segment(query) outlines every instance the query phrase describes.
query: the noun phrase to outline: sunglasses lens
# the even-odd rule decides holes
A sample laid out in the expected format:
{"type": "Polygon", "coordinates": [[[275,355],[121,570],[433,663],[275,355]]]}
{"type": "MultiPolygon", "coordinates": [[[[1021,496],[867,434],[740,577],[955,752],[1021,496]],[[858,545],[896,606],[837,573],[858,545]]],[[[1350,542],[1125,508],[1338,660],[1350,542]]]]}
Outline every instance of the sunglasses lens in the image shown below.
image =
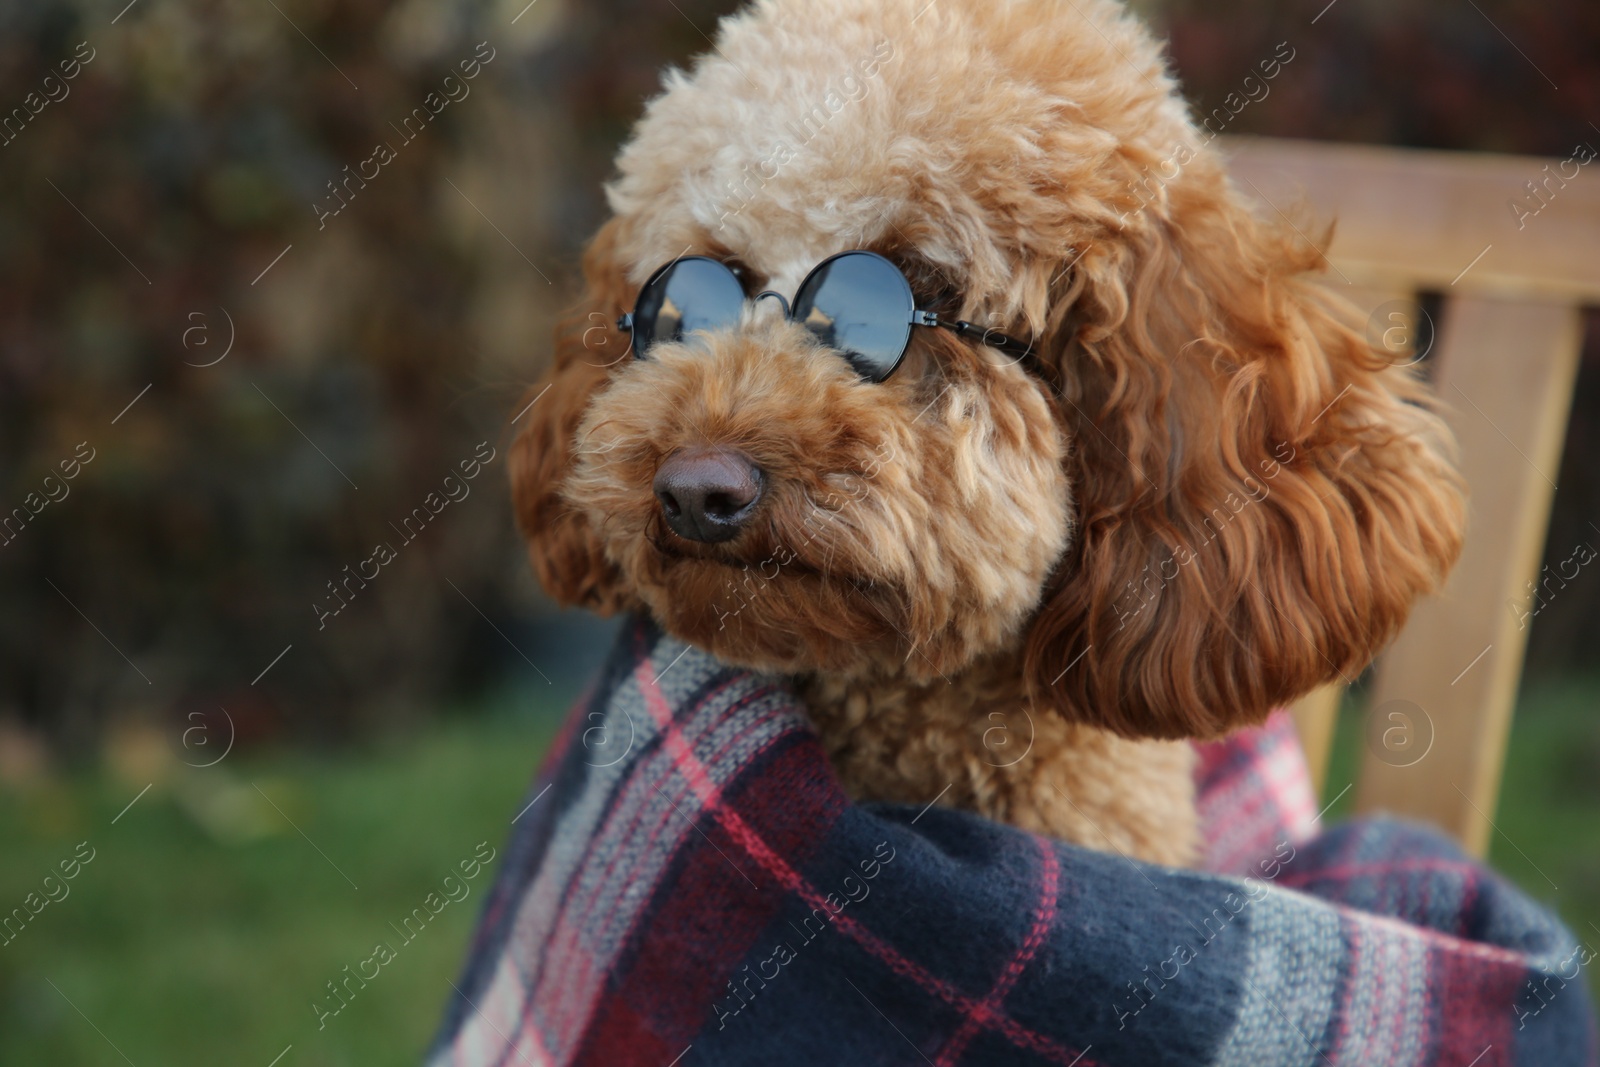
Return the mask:
{"type": "Polygon", "coordinates": [[[737,323],[745,295],[739,282],[729,269],[718,261],[699,256],[677,259],[661,268],[641,289],[633,320],[634,353],[640,359],[654,343],[676,341],[695,331],[720,329],[737,323]]]}
{"type": "Polygon", "coordinates": [[[794,301],[793,318],[812,332],[821,342],[839,350],[865,379],[879,383],[887,378],[899,364],[909,340],[914,299],[904,275],[892,263],[872,252],[857,251],[840,254],[821,265],[802,283],[794,301]]]}

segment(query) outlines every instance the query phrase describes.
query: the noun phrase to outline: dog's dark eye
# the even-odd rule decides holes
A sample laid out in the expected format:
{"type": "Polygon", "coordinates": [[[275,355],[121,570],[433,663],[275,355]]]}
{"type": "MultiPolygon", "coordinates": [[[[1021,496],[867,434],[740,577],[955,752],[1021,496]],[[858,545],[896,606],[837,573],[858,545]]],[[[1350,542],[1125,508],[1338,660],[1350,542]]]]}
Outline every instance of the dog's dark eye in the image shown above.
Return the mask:
{"type": "Polygon", "coordinates": [[[758,289],[757,283],[762,281],[753,270],[737,258],[729,258],[722,261],[739,282],[746,295],[753,295],[758,289]]]}

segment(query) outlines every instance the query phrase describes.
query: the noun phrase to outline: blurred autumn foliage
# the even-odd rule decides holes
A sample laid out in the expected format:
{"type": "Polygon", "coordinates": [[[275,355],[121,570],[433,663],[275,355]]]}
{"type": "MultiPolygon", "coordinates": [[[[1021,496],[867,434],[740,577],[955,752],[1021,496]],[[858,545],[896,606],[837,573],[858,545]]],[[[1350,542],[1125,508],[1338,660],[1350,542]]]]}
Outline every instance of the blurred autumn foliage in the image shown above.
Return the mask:
{"type": "MultiPolygon", "coordinates": [[[[540,372],[553,319],[571,297],[576,251],[603,215],[601,188],[617,143],[659,83],[660,68],[704,50],[726,3],[682,0],[134,0],[0,1],[0,116],[24,111],[0,136],[0,517],[25,511],[0,538],[0,715],[47,730],[68,747],[92,742],[109,719],[127,715],[179,720],[188,710],[227,706],[250,735],[342,736],[431,712],[509,673],[537,682],[570,662],[586,631],[569,616],[556,623],[527,576],[505,496],[504,442],[526,385],[540,372]],[[497,454],[470,483],[459,472],[485,441],[497,454]],[[60,467],[83,443],[95,454],[68,483],[60,467]],[[421,507],[434,519],[412,539],[403,521],[421,507]],[[394,551],[373,578],[369,566],[380,543],[394,551]]],[[[1297,49],[1268,98],[1242,112],[1228,131],[1564,155],[1600,112],[1600,10],[1586,0],[1369,2],[1299,3],[1152,0],[1139,6],[1172,42],[1173,62],[1197,106],[1214,107],[1281,40],[1297,49]]],[[[1551,545],[1600,512],[1600,484],[1579,457],[1595,454],[1597,357],[1590,346],[1551,545]]],[[[1555,605],[1535,626],[1533,658],[1550,669],[1580,663],[1577,634],[1600,625],[1600,586],[1555,605]]]]}

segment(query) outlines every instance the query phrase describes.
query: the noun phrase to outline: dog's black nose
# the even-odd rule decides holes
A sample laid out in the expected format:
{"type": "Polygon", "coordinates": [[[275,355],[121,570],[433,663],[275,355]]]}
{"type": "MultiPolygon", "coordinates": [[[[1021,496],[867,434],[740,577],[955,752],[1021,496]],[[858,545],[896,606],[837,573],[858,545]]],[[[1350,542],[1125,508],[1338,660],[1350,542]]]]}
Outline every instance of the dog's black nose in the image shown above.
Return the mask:
{"type": "Polygon", "coordinates": [[[763,473],[742,454],[725,448],[699,447],[674,452],[659,467],[652,487],[668,526],[682,538],[708,543],[722,542],[735,537],[753,514],[763,491],[763,473]]]}

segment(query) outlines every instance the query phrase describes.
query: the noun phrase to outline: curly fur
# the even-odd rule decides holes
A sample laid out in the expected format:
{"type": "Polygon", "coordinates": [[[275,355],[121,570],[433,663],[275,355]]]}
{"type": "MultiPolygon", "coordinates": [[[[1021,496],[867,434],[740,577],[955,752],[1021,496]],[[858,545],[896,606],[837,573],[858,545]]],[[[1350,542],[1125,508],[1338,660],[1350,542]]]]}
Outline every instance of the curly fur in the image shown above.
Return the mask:
{"type": "Polygon", "coordinates": [[[715,48],[648,105],[608,190],[613,213],[585,255],[586,296],[558,335],[553,365],[511,455],[519,517],[539,578],[558,600],[599,610],[648,609],[668,631],[735,663],[794,676],[848,788],[860,797],[952,803],[1085,844],[1175,863],[1192,855],[1194,827],[1186,745],[1165,740],[1219,735],[1366,663],[1398,630],[1415,598],[1435,588],[1459,553],[1464,498],[1447,433],[1419,379],[1367,347],[1354,308],[1317,284],[1322,255],[1291,223],[1255,216],[1194,128],[1148,32],[1107,0],[763,0],[723,22],[715,48]],[[659,347],[637,362],[611,323],[656,266],[688,251],[740,262],[757,286],[789,294],[820,259],[847,248],[875,248],[903,267],[923,305],[1038,341],[1042,374],[939,330],[918,329],[903,367],[884,384],[862,383],[840,357],[760,304],[738,328],[659,347]],[[650,488],[658,464],[677,449],[703,443],[739,448],[765,471],[769,490],[751,527],[724,545],[684,542],[665,528],[650,488]],[[1010,765],[993,743],[997,716],[1029,755],[1010,765]]]}

